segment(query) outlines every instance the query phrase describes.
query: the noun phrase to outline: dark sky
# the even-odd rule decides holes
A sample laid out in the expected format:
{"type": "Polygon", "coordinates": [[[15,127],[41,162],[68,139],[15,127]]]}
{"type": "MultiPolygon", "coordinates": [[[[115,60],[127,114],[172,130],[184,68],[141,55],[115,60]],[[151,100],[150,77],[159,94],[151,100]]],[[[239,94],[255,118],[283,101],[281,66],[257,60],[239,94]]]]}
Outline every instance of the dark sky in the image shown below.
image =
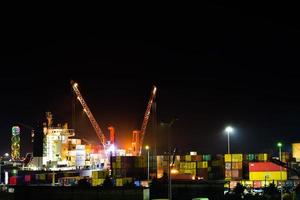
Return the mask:
{"type": "MultiPolygon", "coordinates": [[[[299,65],[300,46],[299,33],[300,29],[297,21],[296,10],[279,5],[274,8],[267,5],[227,5],[223,3],[204,4],[196,11],[185,14],[178,9],[164,17],[135,23],[130,20],[120,18],[109,25],[100,20],[97,24],[76,24],[75,28],[64,27],[63,22],[56,26],[49,25],[45,22],[40,26],[27,24],[26,20],[20,18],[17,25],[2,29],[0,63],[1,69],[0,78],[1,100],[2,108],[0,114],[0,153],[9,151],[11,126],[18,122],[32,126],[44,118],[44,111],[52,111],[57,122],[71,122],[72,110],[72,91],[69,83],[72,78],[77,81],[84,96],[101,127],[107,133],[106,127],[111,123],[116,127],[119,141],[130,141],[132,130],[140,127],[152,85],[158,85],[157,110],[157,121],[169,121],[175,116],[180,120],[175,122],[172,132],[173,144],[182,151],[195,150],[205,153],[225,153],[227,145],[226,135],[222,131],[228,123],[236,128],[235,134],[231,136],[232,152],[269,152],[274,151],[276,141],[280,140],[285,142],[287,151],[291,142],[300,142],[300,115],[299,74],[296,69],[299,65]]],[[[92,140],[97,139],[86,116],[82,115],[80,105],[76,104],[76,119],[77,135],[92,140]]],[[[22,128],[22,147],[23,153],[30,151],[29,130],[22,128]]],[[[160,130],[159,147],[165,147],[166,132],[160,130]]],[[[146,142],[150,142],[151,133],[146,136],[146,142]]]]}

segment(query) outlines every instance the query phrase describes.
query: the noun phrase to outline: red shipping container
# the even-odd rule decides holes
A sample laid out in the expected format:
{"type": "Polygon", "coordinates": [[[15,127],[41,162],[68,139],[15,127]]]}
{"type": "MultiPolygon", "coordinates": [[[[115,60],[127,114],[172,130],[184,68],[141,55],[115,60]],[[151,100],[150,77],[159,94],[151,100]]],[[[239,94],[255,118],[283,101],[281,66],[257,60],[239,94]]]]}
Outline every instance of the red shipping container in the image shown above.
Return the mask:
{"type": "MultiPolygon", "coordinates": [[[[249,172],[270,171],[280,171],[280,166],[275,164],[271,162],[250,162],[249,165],[249,172]]],[[[281,167],[282,171],[283,171],[287,170],[283,167],[281,167]]]]}
{"type": "Polygon", "coordinates": [[[31,180],[31,175],[25,175],[25,182],[30,182],[31,180]]]}
{"type": "Polygon", "coordinates": [[[9,179],[9,185],[17,185],[17,176],[11,176],[9,179]]]}

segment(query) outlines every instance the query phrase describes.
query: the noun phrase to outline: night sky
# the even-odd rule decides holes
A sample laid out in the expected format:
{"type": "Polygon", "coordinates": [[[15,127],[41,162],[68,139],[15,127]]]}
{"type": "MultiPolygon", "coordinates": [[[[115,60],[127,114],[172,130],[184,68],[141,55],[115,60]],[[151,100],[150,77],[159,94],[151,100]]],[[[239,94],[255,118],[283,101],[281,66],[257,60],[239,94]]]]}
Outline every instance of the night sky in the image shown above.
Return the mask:
{"type": "MultiPolygon", "coordinates": [[[[21,20],[21,26],[5,29],[4,34],[1,38],[0,73],[1,104],[0,121],[0,154],[9,151],[10,145],[11,126],[17,123],[35,126],[38,121],[43,121],[45,111],[52,111],[56,123],[68,122],[72,126],[72,92],[70,84],[71,78],[79,83],[80,89],[91,110],[105,133],[109,124],[115,125],[117,132],[117,140],[121,144],[128,143],[131,139],[131,130],[140,128],[152,85],[158,86],[157,107],[157,122],[169,121],[174,117],[178,118],[172,129],[172,143],[182,152],[194,150],[204,153],[226,153],[227,139],[223,131],[228,123],[235,128],[235,134],[231,136],[231,152],[255,153],[276,151],[275,145],[276,141],[283,141],[285,150],[290,150],[290,142],[300,142],[300,79],[296,69],[299,65],[300,45],[300,28],[293,10],[288,10],[278,5],[276,10],[266,6],[226,5],[219,3],[203,5],[198,11],[182,16],[179,10],[176,17],[172,14],[166,17],[131,24],[120,19],[110,25],[100,23],[92,25],[78,26],[73,29],[66,27],[47,27],[44,22],[42,27],[30,26],[21,20]]],[[[96,136],[86,116],[82,114],[82,109],[77,101],[75,115],[77,136],[96,141],[96,136]]],[[[31,150],[29,138],[30,130],[21,126],[21,148],[23,154],[31,150]]],[[[158,146],[161,151],[166,149],[166,132],[159,129],[158,146]]],[[[152,131],[151,121],[145,143],[150,143],[152,131]]]]}

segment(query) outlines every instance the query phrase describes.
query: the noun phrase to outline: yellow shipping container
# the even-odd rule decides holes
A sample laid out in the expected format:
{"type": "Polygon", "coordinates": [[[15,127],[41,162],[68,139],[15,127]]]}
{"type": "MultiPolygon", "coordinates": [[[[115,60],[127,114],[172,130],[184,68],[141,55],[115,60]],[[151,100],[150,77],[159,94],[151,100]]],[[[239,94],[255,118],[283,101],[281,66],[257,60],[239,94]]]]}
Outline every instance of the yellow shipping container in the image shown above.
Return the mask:
{"type": "Polygon", "coordinates": [[[300,143],[293,143],[292,146],[292,157],[296,159],[296,162],[300,162],[300,143]]]}
{"type": "Polygon", "coordinates": [[[104,178],[100,178],[99,181],[99,185],[102,185],[103,184],[105,179],[104,178]]]}
{"type": "Polygon", "coordinates": [[[269,181],[276,180],[287,180],[287,172],[285,171],[279,172],[281,171],[271,171],[267,172],[249,172],[249,180],[262,180],[260,181],[267,180],[271,180],[269,181]]]}
{"type": "Polygon", "coordinates": [[[191,161],[191,155],[186,155],[185,157],[185,161],[191,161]]]}
{"type": "Polygon", "coordinates": [[[105,179],[92,179],[92,186],[99,186],[103,184],[104,180],[105,179]]]}
{"type": "Polygon", "coordinates": [[[180,162],[180,169],[186,169],[186,162],[180,162]]]}
{"type": "Polygon", "coordinates": [[[39,174],[39,180],[46,180],[46,174],[39,174]]]}
{"type": "Polygon", "coordinates": [[[121,162],[117,161],[116,164],[115,168],[119,168],[117,169],[121,168],[121,162]]]}
{"type": "Polygon", "coordinates": [[[258,154],[258,160],[261,161],[267,161],[268,159],[268,155],[265,153],[260,153],[262,154],[258,154]]]}
{"type": "Polygon", "coordinates": [[[225,154],[225,162],[242,162],[243,160],[243,155],[241,154],[225,154]]]}
{"type": "Polygon", "coordinates": [[[118,187],[122,187],[123,185],[123,179],[121,178],[116,178],[116,186],[118,187]]]}
{"type": "Polygon", "coordinates": [[[232,154],[232,162],[242,162],[243,160],[243,155],[241,154],[232,154]]]}
{"type": "Polygon", "coordinates": [[[196,162],[192,162],[190,163],[191,169],[195,169],[196,167],[196,162]]]}
{"type": "Polygon", "coordinates": [[[186,169],[185,171],[184,169],[184,174],[188,174],[195,175],[196,174],[196,170],[194,169],[186,169]]]}
{"type": "Polygon", "coordinates": [[[208,162],[207,161],[203,161],[201,162],[197,162],[197,168],[207,168],[208,166],[208,162]]]}
{"type": "Polygon", "coordinates": [[[232,162],[231,158],[231,154],[225,154],[225,162],[232,162]]]}
{"type": "Polygon", "coordinates": [[[191,169],[191,163],[190,162],[186,162],[186,169],[191,169]]]}
{"type": "Polygon", "coordinates": [[[98,177],[98,172],[100,171],[92,171],[92,179],[97,179],[98,177]]]}

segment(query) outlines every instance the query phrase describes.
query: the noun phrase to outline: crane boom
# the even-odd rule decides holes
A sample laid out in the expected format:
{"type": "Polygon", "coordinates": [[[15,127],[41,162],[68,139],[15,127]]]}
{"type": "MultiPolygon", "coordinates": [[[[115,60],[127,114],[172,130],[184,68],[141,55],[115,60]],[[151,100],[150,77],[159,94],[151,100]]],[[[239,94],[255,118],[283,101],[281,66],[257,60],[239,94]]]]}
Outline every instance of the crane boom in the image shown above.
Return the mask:
{"type": "Polygon", "coordinates": [[[103,146],[104,151],[105,149],[105,137],[100,128],[100,127],[97,122],[90,110],[88,106],[82,96],[78,88],[78,84],[76,82],[72,81],[71,80],[71,84],[73,89],[77,96],[77,97],[81,104],[91,123],[96,133],[96,134],[100,141],[103,146]]]}
{"type": "Polygon", "coordinates": [[[153,102],[155,98],[157,89],[156,86],[153,86],[153,87],[150,98],[148,102],[148,103],[144,117],[141,129],[140,136],[139,151],[139,155],[141,155],[142,145],[143,147],[143,142],[145,134],[145,133],[149,119],[150,115],[153,102]]]}

